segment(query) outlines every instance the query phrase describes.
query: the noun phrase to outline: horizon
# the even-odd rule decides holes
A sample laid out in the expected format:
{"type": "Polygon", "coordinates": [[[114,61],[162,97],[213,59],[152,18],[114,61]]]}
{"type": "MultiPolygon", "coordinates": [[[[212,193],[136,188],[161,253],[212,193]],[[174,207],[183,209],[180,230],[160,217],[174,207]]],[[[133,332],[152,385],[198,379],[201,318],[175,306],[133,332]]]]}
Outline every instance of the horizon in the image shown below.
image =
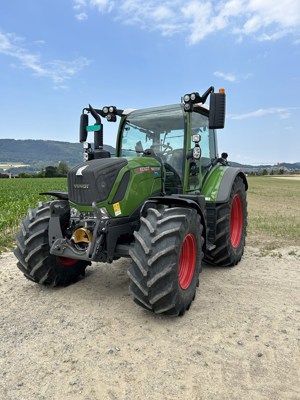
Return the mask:
{"type": "MultiPolygon", "coordinates": [[[[175,0],[171,1],[139,0],[72,0],[65,2],[54,0],[39,3],[34,0],[18,3],[17,14],[15,1],[0,4],[0,59],[1,109],[0,138],[27,140],[62,140],[76,144],[81,110],[89,104],[99,108],[108,105],[115,105],[121,108],[142,108],[179,102],[183,94],[195,91],[202,93],[211,85],[217,90],[224,87],[227,95],[227,108],[225,129],[218,132],[219,153],[227,152],[231,160],[243,164],[256,165],[299,162],[300,134],[300,108],[298,94],[300,87],[300,0],[284,0],[276,5],[268,0],[215,0],[175,0]]],[[[116,126],[105,123],[104,139],[107,145],[115,146],[116,126]]]]}
{"type": "MultiPolygon", "coordinates": [[[[292,162],[287,162],[283,160],[281,162],[275,163],[246,163],[238,162],[235,160],[229,158],[228,162],[231,163],[235,163],[243,165],[247,165],[255,167],[263,166],[279,167],[283,164],[300,164],[300,161],[292,162]]],[[[33,141],[44,141],[57,142],[69,144],[76,144],[80,145],[82,143],[78,142],[69,142],[57,140],[45,139],[20,139],[4,138],[0,138],[0,141],[3,140],[28,141],[26,140],[33,141]]],[[[0,169],[3,169],[3,165],[8,165],[12,166],[13,165],[9,162],[0,162],[0,169]]],[[[115,150],[115,146],[105,143],[104,142],[104,146],[109,146],[114,148],[115,150]]],[[[22,166],[30,166],[25,164],[21,165],[23,163],[17,162],[15,163],[22,166]]],[[[12,168],[16,168],[14,165],[12,168]]],[[[90,143],[93,144],[93,142],[90,143]]]]}

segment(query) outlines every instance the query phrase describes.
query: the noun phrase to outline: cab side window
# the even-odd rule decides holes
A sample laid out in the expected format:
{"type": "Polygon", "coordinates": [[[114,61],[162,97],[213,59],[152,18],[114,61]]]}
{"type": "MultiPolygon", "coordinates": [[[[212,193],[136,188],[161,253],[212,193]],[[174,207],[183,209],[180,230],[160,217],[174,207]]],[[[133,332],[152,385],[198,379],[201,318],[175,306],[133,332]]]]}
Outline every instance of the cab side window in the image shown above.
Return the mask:
{"type": "Polygon", "coordinates": [[[208,117],[197,112],[193,112],[191,118],[191,134],[200,134],[201,140],[199,144],[201,149],[201,166],[203,173],[207,169],[210,164],[212,159],[216,158],[216,147],[214,130],[208,129],[208,117]]]}

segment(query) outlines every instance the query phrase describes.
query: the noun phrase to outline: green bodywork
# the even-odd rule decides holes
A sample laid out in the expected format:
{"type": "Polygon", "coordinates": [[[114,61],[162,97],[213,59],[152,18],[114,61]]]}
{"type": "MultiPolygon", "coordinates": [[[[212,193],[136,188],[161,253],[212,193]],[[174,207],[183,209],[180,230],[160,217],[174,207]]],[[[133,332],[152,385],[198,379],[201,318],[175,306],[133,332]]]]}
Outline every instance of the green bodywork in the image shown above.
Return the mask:
{"type": "MultiPolygon", "coordinates": [[[[108,198],[104,201],[97,204],[98,208],[104,207],[111,217],[124,217],[132,215],[136,209],[144,203],[149,197],[160,194],[161,190],[161,167],[158,161],[149,157],[133,157],[127,159],[128,163],[119,173],[108,198]],[[121,181],[126,172],[130,170],[130,179],[123,199],[116,203],[113,202],[114,197],[119,187],[121,181]]],[[[81,212],[89,212],[93,211],[93,208],[89,206],[83,206],[70,202],[71,206],[76,208],[81,212]]]]}
{"type": "Polygon", "coordinates": [[[210,203],[215,203],[217,200],[218,193],[223,176],[225,172],[229,167],[225,166],[221,166],[219,165],[212,168],[212,170],[206,175],[204,183],[201,192],[201,194],[205,196],[205,200],[210,203]]]}

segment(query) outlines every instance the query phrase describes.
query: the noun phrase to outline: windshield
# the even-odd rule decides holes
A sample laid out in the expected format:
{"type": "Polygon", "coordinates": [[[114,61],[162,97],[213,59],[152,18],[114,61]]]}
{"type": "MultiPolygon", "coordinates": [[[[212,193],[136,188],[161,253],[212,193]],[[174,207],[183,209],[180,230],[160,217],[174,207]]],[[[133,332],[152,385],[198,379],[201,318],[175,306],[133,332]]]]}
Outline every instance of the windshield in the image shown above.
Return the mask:
{"type": "Polygon", "coordinates": [[[121,156],[140,156],[143,151],[147,149],[152,149],[156,152],[165,154],[170,152],[173,149],[183,149],[184,145],[184,117],[181,105],[173,105],[134,111],[128,115],[122,131],[121,146],[121,156]]]}
{"type": "Polygon", "coordinates": [[[181,180],[183,178],[184,156],[184,113],[181,105],[172,105],[168,106],[158,107],[134,111],[128,115],[122,129],[120,148],[120,155],[124,157],[140,157],[145,155],[144,151],[147,150],[153,151],[155,156],[159,156],[166,168],[170,166],[175,169],[181,180]]]}

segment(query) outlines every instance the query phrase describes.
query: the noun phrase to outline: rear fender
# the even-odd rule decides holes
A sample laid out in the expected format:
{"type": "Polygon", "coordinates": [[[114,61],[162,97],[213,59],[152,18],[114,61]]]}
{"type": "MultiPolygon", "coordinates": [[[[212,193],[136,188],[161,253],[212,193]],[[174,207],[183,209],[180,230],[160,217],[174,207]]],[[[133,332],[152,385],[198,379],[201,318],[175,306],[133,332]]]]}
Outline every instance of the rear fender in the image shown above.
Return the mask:
{"type": "Polygon", "coordinates": [[[228,166],[217,166],[211,171],[205,181],[201,191],[204,196],[206,201],[212,203],[226,203],[229,199],[233,183],[237,176],[240,176],[243,180],[247,191],[248,187],[248,183],[245,175],[243,171],[239,168],[232,167],[228,166]]]}

